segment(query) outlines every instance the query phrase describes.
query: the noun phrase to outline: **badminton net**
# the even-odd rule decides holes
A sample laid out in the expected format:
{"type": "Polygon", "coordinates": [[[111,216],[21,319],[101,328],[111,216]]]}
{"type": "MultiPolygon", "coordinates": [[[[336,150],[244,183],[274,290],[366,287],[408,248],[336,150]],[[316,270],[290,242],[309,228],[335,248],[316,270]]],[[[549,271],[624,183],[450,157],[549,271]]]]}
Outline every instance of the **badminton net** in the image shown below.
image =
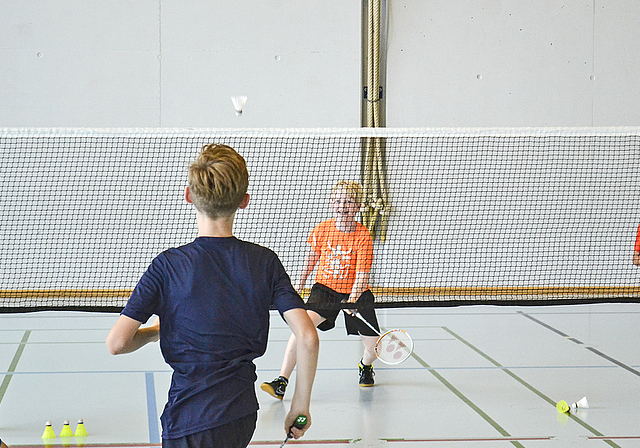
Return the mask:
{"type": "Polygon", "coordinates": [[[236,215],[235,235],[274,249],[295,281],[300,271],[310,231],[318,222],[332,217],[328,205],[331,186],[340,179],[365,182],[367,196],[361,217],[374,235],[374,261],[370,283],[378,307],[471,305],[475,304],[530,305],[640,300],[640,269],[631,263],[639,220],[640,128],[376,129],[32,129],[0,129],[0,312],[55,310],[120,311],[141,274],[159,252],[194,240],[197,231],[193,210],[183,199],[187,167],[205,143],[228,143],[246,158],[250,175],[251,206],[236,215]],[[371,164],[368,148],[375,148],[376,159],[371,164]]]}

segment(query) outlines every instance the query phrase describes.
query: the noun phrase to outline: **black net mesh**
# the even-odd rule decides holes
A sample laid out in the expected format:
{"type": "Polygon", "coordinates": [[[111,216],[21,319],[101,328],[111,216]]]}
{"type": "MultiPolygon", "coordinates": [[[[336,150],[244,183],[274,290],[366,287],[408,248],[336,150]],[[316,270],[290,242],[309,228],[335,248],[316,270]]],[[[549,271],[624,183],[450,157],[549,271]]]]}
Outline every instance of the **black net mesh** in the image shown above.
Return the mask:
{"type": "Polygon", "coordinates": [[[377,307],[483,304],[528,305],[640,300],[639,271],[631,262],[639,220],[640,128],[520,129],[336,129],[197,130],[127,129],[0,129],[0,312],[67,309],[118,312],[152,258],[164,249],[190,242],[196,235],[195,215],[183,197],[187,167],[205,143],[228,143],[246,158],[250,174],[250,207],[237,213],[235,235],[276,250],[293,280],[298,276],[307,247],[306,238],[316,224],[332,216],[328,205],[331,186],[338,180],[357,180],[364,184],[367,196],[360,219],[374,235],[374,263],[370,280],[377,307]]]}

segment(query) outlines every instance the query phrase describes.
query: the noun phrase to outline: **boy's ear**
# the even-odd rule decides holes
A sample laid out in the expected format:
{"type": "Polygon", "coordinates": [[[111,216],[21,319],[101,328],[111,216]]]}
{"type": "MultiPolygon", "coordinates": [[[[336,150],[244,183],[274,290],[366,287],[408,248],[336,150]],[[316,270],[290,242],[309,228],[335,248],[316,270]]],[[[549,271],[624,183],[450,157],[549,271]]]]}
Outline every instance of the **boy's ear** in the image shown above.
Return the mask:
{"type": "Polygon", "coordinates": [[[238,208],[241,209],[242,209],[246,208],[249,204],[250,199],[250,195],[249,194],[245,194],[243,200],[238,208]]]}
{"type": "Polygon", "coordinates": [[[190,191],[189,186],[186,186],[185,189],[184,193],[185,201],[190,204],[194,203],[193,202],[191,198],[191,194],[190,191]]]}

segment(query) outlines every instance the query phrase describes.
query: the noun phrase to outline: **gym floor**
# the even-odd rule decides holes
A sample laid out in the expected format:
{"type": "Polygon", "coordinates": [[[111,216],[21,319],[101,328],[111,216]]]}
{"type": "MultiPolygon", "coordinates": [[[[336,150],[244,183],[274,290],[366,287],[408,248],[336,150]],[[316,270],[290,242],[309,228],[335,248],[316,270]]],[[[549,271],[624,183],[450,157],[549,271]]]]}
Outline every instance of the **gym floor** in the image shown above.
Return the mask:
{"type": "MultiPolygon", "coordinates": [[[[544,307],[476,306],[449,308],[405,308],[377,310],[382,328],[403,328],[414,338],[415,354],[401,365],[389,366],[375,362],[375,387],[359,388],[357,367],[362,348],[359,338],[347,336],[341,318],[336,329],[320,335],[320,355],[312,403],[312,426],[304,438],[287,445],[335,447],[351,444],[363,447],[568,447],[640,447],[640,304],[600,304],[544,307]],[[556,411],[557,401],[575,402],[586,396],[589,406],[566,414],[556,411]]],[[[112,314],[69,312],[41,312],[21,314],[0,314],[0,437],[10,446],[45,446],[41,437],[48,420],[58,435],[66,419],[75,431],[77,419],[83,419],[87,438],[51,439],[46,445],[130,447],[157,446],[160,442],[159,416],[165,403],[171,373],[155,343],[132,354],[111,357],[103,342],[118,315],[112,314]]],[[[276,378],[290,331],[274,311],[267,354],[256,360],[258,371],[257,391],[261,408],[252,447],[279,446],[284,439],[283,418],[288,409],[290,396],[279,402],[259,389],[259,383],[276,378]]]]}

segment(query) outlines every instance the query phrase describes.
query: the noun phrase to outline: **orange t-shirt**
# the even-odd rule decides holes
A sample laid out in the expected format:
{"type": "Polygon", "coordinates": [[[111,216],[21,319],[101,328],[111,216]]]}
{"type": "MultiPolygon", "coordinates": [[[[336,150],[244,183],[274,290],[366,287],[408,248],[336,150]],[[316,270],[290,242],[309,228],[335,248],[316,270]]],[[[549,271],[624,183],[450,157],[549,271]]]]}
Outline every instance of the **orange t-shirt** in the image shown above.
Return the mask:
{"type": "Polygon", "coordinates": [[[373,245],[371,236],[369,231],[365,226],[358,222],[355,231],[348,233],[342,232],[335,227],[335,218],[321,222],[313,229],[308,239],[312,249],[320,255],[315,281],[324,285],[340,293],[350,293],[356,277],[356,272],[370,272],[373,260],[373,245]]]}
{"type": "Polygon", "coordinates": [[[638,228],[636,240],[634,248],[636,252],[640,252],[640,225],[638,228]]]}

